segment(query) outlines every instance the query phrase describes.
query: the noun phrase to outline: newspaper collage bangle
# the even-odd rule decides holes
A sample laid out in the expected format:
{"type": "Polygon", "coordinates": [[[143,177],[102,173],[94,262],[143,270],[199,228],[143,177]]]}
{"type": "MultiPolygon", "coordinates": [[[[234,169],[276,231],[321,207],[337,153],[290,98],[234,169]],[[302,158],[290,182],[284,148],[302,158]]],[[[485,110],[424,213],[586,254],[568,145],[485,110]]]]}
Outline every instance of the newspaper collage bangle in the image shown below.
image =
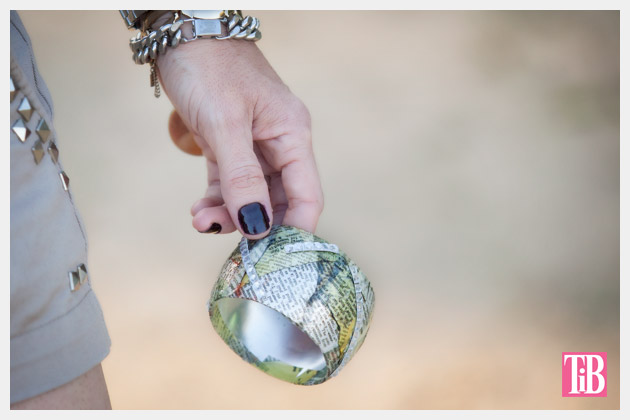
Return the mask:
{"type": "Polygon", "coordinates": [[[374,292],[367,278],[355,263],[336,245],[295,227],[277,225],[272,227],[268,236],[255,241],[242,238],[240,243],[226,261],[213,288],[207,307],[213,327],[226,344],[244,360],[273,377],[298,385],[314,385],[322,383],[337,375],[361,347],[367,335],[374,307],[374,292]]]}
{"type": "Polygon", "coordinates": [[[156,68],[156,61],[159,55],[165,54],[167,48],[175,48],[180,44],[190,42],[202,38],[211,38],[219,40],[232,39],[239,39],[255,42],[262,38],[259,29],[260,22],[257,18],[249,16],[243,17],[241,10],[181,10],[171,11],[172,17],[169,23],[162,25],[155,30],[150,27],[153,22],[148,21],[152,16],[155,20],[156,11],[137,11],[121,10],[120,12],[128,27],[141,29],[136,36],[131,38],[129,45],[133,53],[132,58],[136,64],[150,64],[151,68],[150,79],[150,84],[154,89],[154,94],[156,98],[160,96],[160,88],[156,68]],[[191,24],[192,36],[188,37],[183,35],[182,30],[186,24],[191,24]]]}

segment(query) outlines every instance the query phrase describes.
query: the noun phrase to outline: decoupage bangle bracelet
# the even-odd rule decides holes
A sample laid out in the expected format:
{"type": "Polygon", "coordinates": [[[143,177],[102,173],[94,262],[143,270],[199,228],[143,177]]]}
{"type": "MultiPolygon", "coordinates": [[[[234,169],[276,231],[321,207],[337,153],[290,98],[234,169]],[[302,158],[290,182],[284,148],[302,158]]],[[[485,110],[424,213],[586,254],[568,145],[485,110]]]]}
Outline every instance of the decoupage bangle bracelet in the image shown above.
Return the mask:
{"type": "Polygon", "coordinates": [[[246,361],[272,376],[295,384],[306,385],[319,384],[338,374],[363,343],[370,324],[374,302],[373,289],[364,274],[336,245],[327,242],[308,232],[290,226],[273,226],[268,237],[255,241],[244,238],[223,266],[208,303],[209,316],[216,331],[231,349],[246,361]]]}

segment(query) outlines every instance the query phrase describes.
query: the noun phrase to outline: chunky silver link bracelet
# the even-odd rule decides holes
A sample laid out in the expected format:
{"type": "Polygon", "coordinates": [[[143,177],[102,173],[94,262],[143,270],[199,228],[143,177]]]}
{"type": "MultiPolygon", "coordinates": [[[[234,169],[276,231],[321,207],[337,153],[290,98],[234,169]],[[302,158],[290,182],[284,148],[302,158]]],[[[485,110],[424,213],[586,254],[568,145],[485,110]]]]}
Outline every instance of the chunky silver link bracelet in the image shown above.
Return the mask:
{"type": "MultiPolygon", "coordinates": [[[[179,10],[173,12],[172,21],[154,30],[141,30],[136,36],[131,38],[129,45],[133,53],[132,58],[136,64],[151,64],[150,83],[154,90],[155,98],[159,97],[161,93],[156,68],[156,61],[159,55],[164,54],[168,48],[175,48],[180,44],[190,42],[202,38],[211,38],[219,40],[232,39],[240,39],[255,42],[261,39],[262,34],[259,29],[260,22],[257,18],[249,16],[243,17],[240,10],[179,10]],[[186,37],[182,35],[182,26],[191,21],[192,29],[192,37],[186,37]]],[[[130,25],[128,15],[121,12],[124,20],[130,25]]],[[[137,19],[134,25],[138,25],[137,19]]],[[[143,22],[142,27],[146,27],[143,22]]]]}
{"type": "Polygon", "coordinates": [[[139,25],[143,19],[149,11],[147,10],[119,10],[120,13],[128,28],[129,29],[133,28],[140,29],[139,25]]]}

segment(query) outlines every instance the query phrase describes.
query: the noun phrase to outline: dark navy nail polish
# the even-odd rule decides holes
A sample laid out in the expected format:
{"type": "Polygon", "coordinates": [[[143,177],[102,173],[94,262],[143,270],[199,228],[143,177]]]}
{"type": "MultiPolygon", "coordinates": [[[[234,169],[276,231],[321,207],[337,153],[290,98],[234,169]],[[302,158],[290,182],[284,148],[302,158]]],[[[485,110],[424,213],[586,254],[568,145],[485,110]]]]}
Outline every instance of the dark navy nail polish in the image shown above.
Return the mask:
{"type": "Polygon", "coordinates": [[[217,234],[221,232],[222,228],[220,224],[216,223],[212,223],[212,225],[205,231],[200,231],[200,233],[213,233],[217,234]]]}
{"type": "Polygon", "coordinates": [[[242,206],[238,213],[238,219],[243,231],[247,234],[256,235],[265,232],[269,227],[269,218],[264,207],[261,203],[255,202],[242,206]]]}

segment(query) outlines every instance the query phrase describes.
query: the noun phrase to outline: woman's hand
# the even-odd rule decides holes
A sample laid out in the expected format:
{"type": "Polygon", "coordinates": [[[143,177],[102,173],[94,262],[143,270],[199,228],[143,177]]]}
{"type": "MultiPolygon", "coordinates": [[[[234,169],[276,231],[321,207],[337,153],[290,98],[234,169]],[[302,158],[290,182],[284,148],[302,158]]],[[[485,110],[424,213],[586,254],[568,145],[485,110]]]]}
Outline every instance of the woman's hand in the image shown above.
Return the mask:
{"type": "Polygon", "coordinates": [[[164,90],[175,107],[169,122],[169,132],[174,142],[183,150],[189,153],[202,155],[206,158],[208,171],[208,186],[204,197],[192,206],[193,226],[200,232],[230,233],[237,229],[248,238],[257,239],[265,236],[272,224],[286,224],[314,232],[323,206],[323,196],[312,148],[310,117],[308,110],[280,79],[254,43],[241,40],[222,40],[204,39],[181,45],[158,58],[159,75],[164,90]]]}

